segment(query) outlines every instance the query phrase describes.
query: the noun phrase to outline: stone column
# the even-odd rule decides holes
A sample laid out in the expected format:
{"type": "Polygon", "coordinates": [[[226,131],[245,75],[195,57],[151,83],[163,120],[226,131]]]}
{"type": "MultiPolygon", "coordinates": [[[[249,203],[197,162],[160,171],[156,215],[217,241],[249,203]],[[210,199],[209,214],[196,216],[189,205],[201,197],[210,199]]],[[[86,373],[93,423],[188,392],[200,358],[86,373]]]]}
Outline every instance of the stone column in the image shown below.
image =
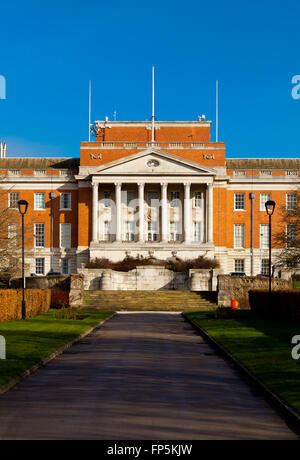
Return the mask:
{"type": "Polygon", "coordinates": [[[162,218],[161,239],[162,242],[168,242],[169,238],[168,231],[168,217],[167,196],[167,188],[168,184],[166,183],[161,183],[161,200],[162,218]]]}
{"type": "Polygon", "coordinates": [[[213,187],[212,183],[207,185],[206,196],[206,211],[207,209],[206,216],[206,227],[207,231],[206,236],[206,241],[210,243],[214,242],[213,241],[213,187]]]}
{"type": "Polygon", "coordinates": [[[190,243],[191,241],[191,232],[192,228],[191,215],[191,209],[190,190],[191,184],[189,183],[184,183],[184,242],[186,243],[190,243]]]}
{"type": "Polygon", "coordinates": [[[121,243],[122,239],[122,212],[121,193],[122,183],[115,183],[115,190],[116,210],[116,241],[121,243]]]}
{"type": "Polygon", "coordinates": [[[139,242],[144,242],[144,223],[145,213],[144,208],[145,210],[144,201],[144,190],[145,184],[143,183],[138,183],[138,187],[139,205],[139,242]]]}
{"type": "Polygon", "coordinates": [[[94,242],[98,242],[98,192],[99,184],[95,183],[93,183],[93,199],[92,204],[93,208],[92,217],[92,241],[94,242]]]}

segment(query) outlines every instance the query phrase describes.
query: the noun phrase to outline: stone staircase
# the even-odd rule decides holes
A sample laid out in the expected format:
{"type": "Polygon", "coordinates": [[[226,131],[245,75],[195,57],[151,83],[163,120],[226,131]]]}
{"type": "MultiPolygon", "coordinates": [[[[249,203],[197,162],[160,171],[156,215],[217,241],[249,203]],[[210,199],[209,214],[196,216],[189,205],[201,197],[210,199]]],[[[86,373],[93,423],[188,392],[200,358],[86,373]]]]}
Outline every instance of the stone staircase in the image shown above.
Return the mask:
{"type": "Polygon", "coordinates": [[[84,291],[83,308],[88,308],[105,310],[124,311],[178,311],[207,310],[216,308],[215,298],[217,293],[211,292],[207,292],[175,291],[118,291],[96,290],[84,291]]]}

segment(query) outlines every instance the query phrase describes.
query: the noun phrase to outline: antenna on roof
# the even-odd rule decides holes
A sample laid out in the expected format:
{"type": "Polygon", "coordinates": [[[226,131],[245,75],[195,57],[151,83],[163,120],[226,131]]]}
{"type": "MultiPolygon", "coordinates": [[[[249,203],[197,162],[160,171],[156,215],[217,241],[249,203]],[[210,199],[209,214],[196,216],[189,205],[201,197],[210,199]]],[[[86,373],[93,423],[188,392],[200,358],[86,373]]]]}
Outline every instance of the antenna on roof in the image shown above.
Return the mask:
{"type": "Polygon", "coordinates": [[[218,142],[218,116],[219,106],[218,108],[219,103],[218,99],[219,97],[218,93],[219,91],[218,84],[218,80],[216,80],[216,142],[218,142]]]}
{"type": "Polygon", "coordinates": [[[89,143],[91,139],[91,80],[89,80],[89,143]]]}
{"type": "Polygon", "coordinates": [[[155,123],[154,106],[154,65],[152,68],[152,144],[155,140],[155,123]]]}
{"type": "Polygon", "coordinates": [[[117,117],[117,112],[115,109],[114,114],[114,121],[116,121],[117,117]]]}

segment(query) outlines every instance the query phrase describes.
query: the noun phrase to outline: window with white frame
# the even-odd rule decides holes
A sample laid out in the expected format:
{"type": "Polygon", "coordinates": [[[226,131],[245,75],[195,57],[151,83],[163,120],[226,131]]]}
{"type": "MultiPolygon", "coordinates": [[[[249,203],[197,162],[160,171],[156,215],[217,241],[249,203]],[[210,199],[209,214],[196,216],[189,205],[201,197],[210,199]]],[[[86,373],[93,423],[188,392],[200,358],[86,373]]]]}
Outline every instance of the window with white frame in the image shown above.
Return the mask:
{"type": "Polygon", "coordinates": [[[134,241],[134,236],[135,238],[134,231],[134,221],[125,221],[125,231],[124,240],[127,241],[134,241]]]}
{"type": "Polygon", "coordinates": [[[45,273],[45,259],[43,258],[36,258],[35,261],[35,273],[38,275],[44,275],[45,273]]]}
{"type": "Polygon", "coordinates": [[[269,259],[262,259],[261,262],[261,274],[265,274],[269,275],[269,259]]]}
{"type": "Polygon", "coordinates": [[[261,193],[260,196],[260,211],[266,211],[265,204],[267,201],[271,200],[271,193],[261,193]]]}
{"type": "Polygon", "coordinates": [[[35,170],[34,173],[34,175],[40,176],[42,175],[46,175],[46,170],[35,170]]]}
{"type": "Polygon", "coordinates": [[[45,193],[34,193],[34,209],[37,210],[44,210],[45,208],[45,193]]]}
{"type": "Polygon", "coordinates": [[[170,241],[179,241],[180,239],[180,222],[170,222],[170,241]]]}
{"type": "Polygon", "coordinates": [[[135,196],[135,192],[133,191],[127,191],[126,194],[126,203],[127,207],[133,207],[134,205],[135,196]]]}
{"type": "Polygon", "coordinates": [[[64,259],[61,259],[61,273],[65,275],[71,274],[70,273],[70,268],[71,266],[70,261],[71,263],[70,259],[66,258],[62,258],[64,259]]]}
{"type": "Polygon", "coordinates": [[[272,174],[272,170],[260,170],[260,175],[267,176],[273,175],[272,174]]]}
{"type": "Polygon", "coordinates": [[[234,173],[235,176],[245,176],[246,174],[246,170],[235,170],[234,173]]]}
{"type": "Polygon", "coordinates": [[[243,259],[235,259],[234,262],[234,271],[237,272],[244,272],[245,270],[245,260],[243,259]]]}
{"type": "Polygon", "coordinates": [[[156,221],[152,221],[148,222],[148,241],[158,241],[158,222],[156,221]]]}
{"type": "Polygon", "coordinates": [[[234,248],[244,248],[245,246],[245,225],[243,224],[235,224],[234,227],[234,248]]]}
{"type": "Polygon", "coordinates": [[[158,205],[158,194],[157,192],[149,191],[147,194],[147,203],[149,207],[153,207],[158,205]]]}
{"type": "Polygon", "coordinates": [[[198,191],[199,192],[195,192],[195,208],[201,208],[202,206],[202,193],[198,191]]]}
{"type": "Polygon", "coordinates": [[[18,201],[20,200],[18,192],[11,192],[13,193],[9,193],[9,208],[14,209],[18,209],[18,201]]]}
{"type": "Polygon", "coordinates": [[[107,207],[111,207],[112,203],[112,199],[111,192],[109,191],[104,191],[104,206],[107,207]]]}
{"type": "Polygon", "coordinates": [[[65,248],[70,248],[71,246],[71,224],[69,223],[61,223],[60,226],[60,247],[65,248]]]}
{"type": "Polygon", "coordinates": [[[298,175],[298,171],[296,170],[287,170],[286,173],[287,176],[296,176],[298,175]]]}
{"type": "Polygon", "coordinates": [[[193,221],[193,240],[196,242],[201,242],[201,222],[199,222],[195,221],[194,223],[193,221]]]}
{"type": "Polygon", "coordinates": [[[63,210],[71,210],[71,193],[61,193],[60,198],[60,209],[63,210]]]}
{"type": "Polygon", "coordinates": [[[286,227],[286,244],[287,248],[293,248],[297,247],[297,224],[291,223],[293,224],[287,224],[286,227]]]}
{"type": "Polygon", "coordinates": [[[260,248],[263,249],[268,249],[269,247],[269,224],[261,224],[260,227],[260,248]]]}
{"type": "Polygon", "coordinates": [[[289,210],[293,210],[297,209],[298,203],[298,197],[296,193],[289,193],[287,194],[286,195],[286,209],[289,210]]]}
{"type": "Polygon", "coordinates": [[[180,199],[180,192],[178,191],[171,191],[170,196],[171,202],[171,206],[178,206],[178,202],[180,199]]]}
{"type": "Polygon", "coordinates": [[[35,247],[45,247],[45,224],[43,223],[38,223],[34,224],[34,233],[35,243],[35,247]]]}
{"type": "Polygon", "coordinates": [[[234,195],[234,210],[245,210],[245,194],[243,193],[238,193],[234,195]]]}
{"type": "Polygon", "coordinates": [[[110,240],[111,226],[111,222],[109,221],[104,221],[103,224],[103,233],[104,241],[108,241],[110,240]]]}

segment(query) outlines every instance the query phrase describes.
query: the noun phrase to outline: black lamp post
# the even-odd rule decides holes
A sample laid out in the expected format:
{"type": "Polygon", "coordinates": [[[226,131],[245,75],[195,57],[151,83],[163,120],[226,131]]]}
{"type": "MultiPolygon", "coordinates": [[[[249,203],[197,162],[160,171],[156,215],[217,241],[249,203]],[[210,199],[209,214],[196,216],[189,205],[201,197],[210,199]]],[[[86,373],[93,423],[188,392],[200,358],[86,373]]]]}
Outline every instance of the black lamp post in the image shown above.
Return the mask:
{"type": "Polygon", "coordinates": [[[25,286],[24,265],[24,215],[26,214],[28,206],[28,202],[25,200],[19,200],[18,203],[18,208],[20,213],[22,217],[22,281],[23,279],[22,286],[22,320],[26,319],[26,313],[25,292],[25,286]]]}
{"type": "Polygon", "coordinates": [[[265,203],[266,212],[269,217],[269,294],[271,294],[271,281],[272,277],[271,262],[271,234],[272,236],[271,227],[271,218],[274,212],[276,204],[274,201],[270,200],[265,203]]]}

